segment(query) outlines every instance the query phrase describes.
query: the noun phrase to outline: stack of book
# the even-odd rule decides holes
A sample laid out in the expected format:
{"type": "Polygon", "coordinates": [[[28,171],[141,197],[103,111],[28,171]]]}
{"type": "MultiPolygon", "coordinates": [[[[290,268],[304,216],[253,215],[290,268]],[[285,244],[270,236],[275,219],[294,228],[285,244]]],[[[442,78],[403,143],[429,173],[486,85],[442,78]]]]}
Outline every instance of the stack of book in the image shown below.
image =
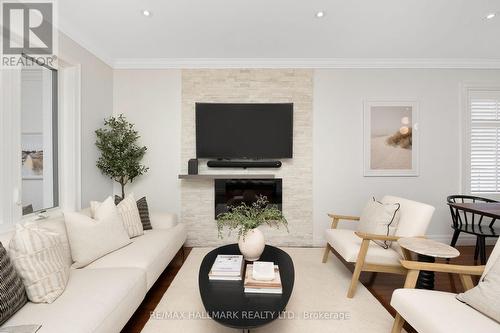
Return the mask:
{"type": "Polygon", "coordinates": [[[209,273],[209,280],[242,280],[243,270],[243,263],[244,263],[242,255],[218,255],[209,273]]]}
{"type": "MultiPolygon", "coordinates": [[[[260,279],[259,274],[260,269],[255,271],[252,264],[247,264],[246,271],[244,283],[244,293],[257,293],[278,294],[282,294],[282,286],[280,276],[279,269],[277,265],[272,265],[270,270],[274,270],[274,274],[270,278],[260,279]]],[[[257,262],[254,264],[258,264],[257,262]]]]}

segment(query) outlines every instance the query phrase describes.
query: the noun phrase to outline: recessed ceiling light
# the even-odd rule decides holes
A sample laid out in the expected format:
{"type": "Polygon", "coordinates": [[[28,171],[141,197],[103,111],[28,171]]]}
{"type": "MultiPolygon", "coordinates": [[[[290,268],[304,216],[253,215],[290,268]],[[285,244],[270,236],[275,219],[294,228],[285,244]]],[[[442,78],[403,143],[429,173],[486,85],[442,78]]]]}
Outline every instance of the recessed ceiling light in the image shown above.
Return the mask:
{"type": "Polygon", "coordinates": [[[494,18],[495,16],[496,18],[496,13],[491,13],[487,15],[486,18],[487,19],[489,20],[494,18]]]}
{"type": "Polygon", "coordinates": [[[142,13],[144,16],[149,17],[151,14],[152,13],[148,10],[143,10],[142,13]]]}
{"type": "Polygon", "coordinates": [[[326,14],[322,11],[318,11],[315,15],[316,18],[323,18],[325,15],[326,14]]]}

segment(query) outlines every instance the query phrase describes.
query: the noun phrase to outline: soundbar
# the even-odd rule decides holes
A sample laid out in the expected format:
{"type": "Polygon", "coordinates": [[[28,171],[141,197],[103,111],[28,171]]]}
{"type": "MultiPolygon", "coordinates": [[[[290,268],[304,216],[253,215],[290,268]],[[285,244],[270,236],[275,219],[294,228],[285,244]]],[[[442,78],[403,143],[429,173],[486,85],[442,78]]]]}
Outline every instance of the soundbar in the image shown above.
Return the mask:
{"type": "Polygon", "coordinates": [[[281,161],[258,161],[260,160],[252,161],[243,161],[221,160],[210,160],[207,162],[207,166],[213,168],[280,168],[282,164],[281,161]]]}

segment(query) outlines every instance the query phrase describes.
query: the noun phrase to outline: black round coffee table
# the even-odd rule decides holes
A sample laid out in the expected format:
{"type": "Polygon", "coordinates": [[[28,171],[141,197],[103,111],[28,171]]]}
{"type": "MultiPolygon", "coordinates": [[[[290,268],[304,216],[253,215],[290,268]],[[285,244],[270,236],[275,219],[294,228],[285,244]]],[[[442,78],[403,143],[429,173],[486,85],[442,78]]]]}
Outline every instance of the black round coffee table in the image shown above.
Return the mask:
{"type": "Polygon", "coordinates": [[[259,260],[264,261],[270,261],[279,266],[282,288],[282,294],[253,294],[244,292],[243,281],[225,281],[209,280],[208,274],[218,254],[240,254],[237,244],[231,244],[214,249],[205,256],[201,264],[199,272],[199,288],[202,301],[206,311],[211,318],[221,324],[232,328],[245,330],[262,326],[276,319],[284,311],[292,292],[294,283],[294,268],[293,261],[287,253],[280,249],[266,244],[264,251],[259,260]]]}

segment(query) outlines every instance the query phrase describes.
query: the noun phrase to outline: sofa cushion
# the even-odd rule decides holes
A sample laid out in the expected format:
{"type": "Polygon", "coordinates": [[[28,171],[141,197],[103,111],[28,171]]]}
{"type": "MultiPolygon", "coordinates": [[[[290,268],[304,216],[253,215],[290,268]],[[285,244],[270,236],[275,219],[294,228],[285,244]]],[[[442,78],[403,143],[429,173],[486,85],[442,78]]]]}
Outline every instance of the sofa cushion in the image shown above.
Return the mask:
{"type": "Polygon", "coordinates": [[[86,267],[91,269],[102,268],[127,267],[133,267],[142,269],[146,271],[147,281],[147,289],[151,287],[168,264],[174,257],[186,240],[186,230],[183,224],[178,224],[170,229],[154,229],[145,231],[144,235],[132,239],[132,243],[125,247],[111,253],[95,261],[86,267]]]}
{"type": "Polygon", "coordinates": [[[142,235],[144,231],[139,212],[137,204],[132,193],[127,196],[116,206],[120,215],[122,219],[123,224],[127,231],[130,238],[142,235]]]}
{"type": "Polygon", "coordinates": [[[166,229],[174,227],[178,223],[177,216],[177,215],[172,213],[158,212],[151,212],[150,217],[150,221],[153,229],[159,228],[160,229],[166,229]]]}
{"type": "MultiPolygon", "coordinates": [[[[149,214],[149,210],[146,197],[142,197],[136,202],[140,217],[142,225],[143,225],[143,230],[150,230],[153,228],[152,227],[149,214]]],[[[121,196],[115,195],[115,204],[118,205],[122,200],[121,196]]]]}
{"type": "Polygon", "coordinates": [[[500,324],[500,258],[496,258],[495,262],[483,279],[480,280],[478,285],[471,289],[461,294],[457,295],[457,299],[469,305],[475,309],[495,320],[500,324]]]}
{"type": "Polygon", "coordinates": [[[22,307],[27,301],[26,291],[21,279],[10,260],[6,251],[1,242],[0,243],[0,325],[4,322],[22,307]]]}
{"type": "Polygon", "coordinates": [[[492,267],[496,262],[496,260],[500,258],[500,237],[496,242],[494,247],[486,263],[485,269],[481,277],[482,281],[486,275],[492,267]]]}
{"type": "Polygon", "coordinates": [[[455,299],[456,294],[444,292],[418,289],[398,289],[393,292],[391,301],[391,305],[414,329],[420,333],[468,333],[472,332],[493,333],[500,331],[500,324],[463,303],[455,299]]]}
{"type": "MultiPolygon", "coordinates": [[[[47,219],[41,220],[36,222],[39,227],[58,234],[60,238],[61,242],[63,246],[65,261],[69,267],[73,263],[71,255],[63,213],[51,213],[51,217],[47,219]]],[[[6,249],[8,249],[11,240],[15,232],[14,228],[10,231],[0,233],[0,240],[6,249]]]]}
{"type": "Polygon", "coordinates": [[[114,269],[71,269],[70,278],[65,292],[52,304],[42,304],[28,303],[4,324],[4,326],[35,324],[42,324],[42,328],[37,333],[64,333],[68,332],[77,333],[100,333],[119,332],[130,318],[145,296],[146,290],[146,283],[144,271],[132,268],[118,268],[114,269]]]}
{"type": "MultiPolygon", "coordinates": [[[[356,262],[361,245],[362,239],[356,235],[353,230],[343,229],[327,229],[325,237],[328,243],[348,262],[356,262]]],[[[365,262],[373,264],[394,265],[400,265],[401,255],[396,251],[392,247],[388,249],[384,249],[373,242],[370,242],[366,257],[365,262]]]]}
{"type": "Polygon", "coordinates": [[[77,268],[85,266],[99,258],[130,243],[127,231],[125,229],[116,207],[111,197],[109,197],[95,210],[95,219],[80,213],[69,212],[65,214],[68,237],[70,241],[71,252],[73,257],[74,262],[73,267],[77,268]]]}
{"type": "Polygon", "coordinates": [[[26,288],[28,299],[33,302],[40,303],[44,302],[51,303],[62,294],[66,286],[69,276],[69,267],[65,261],[64,255],[64,251],[59,234],[40,228],[38,224],[34,223],[16,224],[16,232],[9,246],[9,255],[26,288]]]}

